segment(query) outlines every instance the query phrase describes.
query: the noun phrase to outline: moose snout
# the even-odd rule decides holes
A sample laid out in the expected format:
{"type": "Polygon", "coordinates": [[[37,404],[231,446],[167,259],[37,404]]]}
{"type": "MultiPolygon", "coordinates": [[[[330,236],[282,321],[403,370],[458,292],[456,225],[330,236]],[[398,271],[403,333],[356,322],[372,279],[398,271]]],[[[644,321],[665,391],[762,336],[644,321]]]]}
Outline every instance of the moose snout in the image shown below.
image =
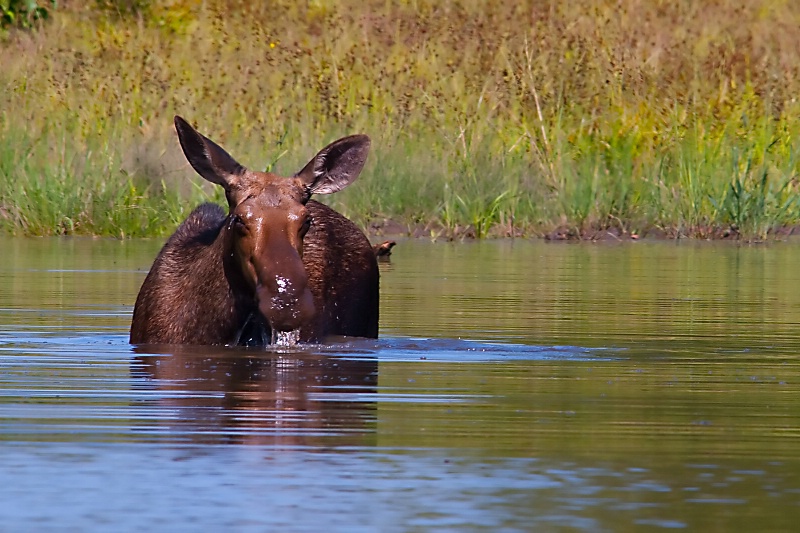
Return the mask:
{"type": "Polygon", "coordinates": [[[278,276],[266,283],[257,285],[257,293],[259,309],[267,320],[271,328],[276,331],[291,331],[309,323],[313,319],[315,312],[313,297],[305,283],[296,283],[287,278],[278,276]]]}

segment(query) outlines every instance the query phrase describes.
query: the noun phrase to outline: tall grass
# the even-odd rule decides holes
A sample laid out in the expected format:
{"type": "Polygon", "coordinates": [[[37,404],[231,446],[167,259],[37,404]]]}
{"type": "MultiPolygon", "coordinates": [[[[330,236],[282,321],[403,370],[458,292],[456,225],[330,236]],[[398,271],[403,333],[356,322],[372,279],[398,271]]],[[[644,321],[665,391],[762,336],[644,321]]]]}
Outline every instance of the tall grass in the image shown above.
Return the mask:
{"type": "MultiPolygon", "coordinates": [[[[70,129],[62,130],[63,124],[59,124],[56,132],[48,128],[35,138],[18,129],[5,136],[0,148],[0,196],[3,200],[0,224],[7,231],[36,235],[59,234],[85,234],[127,237],[158,235],[175,226],[190,211],[178,189],[130,175],[121,166],[121,162],[114,157],[114,150],[106,141],[88,138],[86,143],[77,143],[69,134],[70,129]]],[[[202,190],[192,196],[197,200],[208,197],[202,190]]]]}
{"type": "Polygon", "coordinates": [[[543,235],[559,228],[577,236],[608,227],[636,234],[656,228],[669,234],[696,236],[731,234],[757,239],[800,221],[796,157],[800,127],[800,4],[767,0],[699,2],[579,1],[512,3],[497,0],[272,2],[170,0],[120,3],[83,1],[53,12],[48,23],[35,32],[12,32],[2,44],[3,65],[0,74],[0,223],[8,231],[34,234],[81,233],[133,236],[167,233],[199,200],[221,197],[187,169],[171,130],[172,114],[182,114],[248,166],[291,173],[334,137],[360,131],[374,138],[368,168],[355,186],[326,200],[365,226],[393,220],[434,236],[543,235]]]}

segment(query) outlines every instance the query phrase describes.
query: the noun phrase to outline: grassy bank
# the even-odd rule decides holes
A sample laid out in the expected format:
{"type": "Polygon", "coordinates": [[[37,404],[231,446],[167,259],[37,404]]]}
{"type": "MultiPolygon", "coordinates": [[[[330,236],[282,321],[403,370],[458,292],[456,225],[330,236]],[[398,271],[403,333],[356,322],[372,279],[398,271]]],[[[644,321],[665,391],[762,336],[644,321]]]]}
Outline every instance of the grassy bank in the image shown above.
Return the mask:
{"type": "Polygon", "coordinates": [[[493,0],[272,2],[270,6],[234,0],[126,2],[142,9],[131,15],[97,7],[118,4],[75,1],[56,11],[36,32],[9,32],[2,44],[3,67],[0,71],[0,223],[5,231],[31,234],[74,233],[134,236],[168,234],[198,201],[220,196],[187,169],[171,128],[172,114],[182,114],[249,166],[292,173],[327,142],[344,133],[365,132],[374,139],[369,165],[355,186],[329,199],[332,205],[365,226],[391,220],[433,235],[586,234],[610,228],[616,232],[701,236],[731,233],[755,239],[800,222],[797,173],[800,141],[800,4],[767,0],[699,2],[621,1],[529,2],[527,6],[493,0]]]}

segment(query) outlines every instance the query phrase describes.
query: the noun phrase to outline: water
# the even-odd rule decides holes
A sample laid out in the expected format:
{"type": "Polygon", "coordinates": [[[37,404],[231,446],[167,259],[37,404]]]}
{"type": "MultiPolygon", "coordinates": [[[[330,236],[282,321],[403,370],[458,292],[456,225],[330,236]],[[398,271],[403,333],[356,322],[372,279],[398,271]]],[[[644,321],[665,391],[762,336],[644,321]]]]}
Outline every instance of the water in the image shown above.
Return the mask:
{"type": "Polygon", "coordinates": [[[278,347],[275,351],[193,347],[158,350],[132,347],[126,342],[132,303],[160,241],[1,238],[4,257],[0,269],[0,530],[430,531],[651,531],[656,530],[793,531],[800,518],[800,370],[797,359],[800,312],[800,247],[793,243],[759,247],[703,243],[555,244],[521,241],[451,244],[402,241],[382,271],[381,339],[373,340],[333,339],[324,346],[278,347]]]}

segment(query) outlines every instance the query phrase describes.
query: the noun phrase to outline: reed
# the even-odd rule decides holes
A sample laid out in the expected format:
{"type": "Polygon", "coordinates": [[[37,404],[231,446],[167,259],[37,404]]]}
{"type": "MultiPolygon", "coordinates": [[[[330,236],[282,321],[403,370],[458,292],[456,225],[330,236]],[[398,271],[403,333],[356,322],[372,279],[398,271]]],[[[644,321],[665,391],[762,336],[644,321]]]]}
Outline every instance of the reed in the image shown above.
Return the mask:
{"type": "Polygon", "coordinates": [[[383,2],[347,0],[255,3],[236,0],[129,2],[79,0],[55,11],[34,31],[9,30],[0,46],[4,60],[0,75],[0,224],[6,231],[29,234],[76,233],[126,236],[167,234],[196,203],[220,194],[195,179],[180,156],[171,126],[172,115],[181,113],[251,166],[291,173],[328,141],[346,133],[365,132],[373,138],[372,157],[358,184],[328,201],[366,227],[391,220],[434,236],[544,235],[559,229],[576,236],[613,228],[625,234],[656,230],[671,235],[702,236],[736,235],[757,239],[798,223],[798,133],[800,129],[800,4],[765,0],[701,2],[580,1],[513,3],[489,0],[383,2]]]}

